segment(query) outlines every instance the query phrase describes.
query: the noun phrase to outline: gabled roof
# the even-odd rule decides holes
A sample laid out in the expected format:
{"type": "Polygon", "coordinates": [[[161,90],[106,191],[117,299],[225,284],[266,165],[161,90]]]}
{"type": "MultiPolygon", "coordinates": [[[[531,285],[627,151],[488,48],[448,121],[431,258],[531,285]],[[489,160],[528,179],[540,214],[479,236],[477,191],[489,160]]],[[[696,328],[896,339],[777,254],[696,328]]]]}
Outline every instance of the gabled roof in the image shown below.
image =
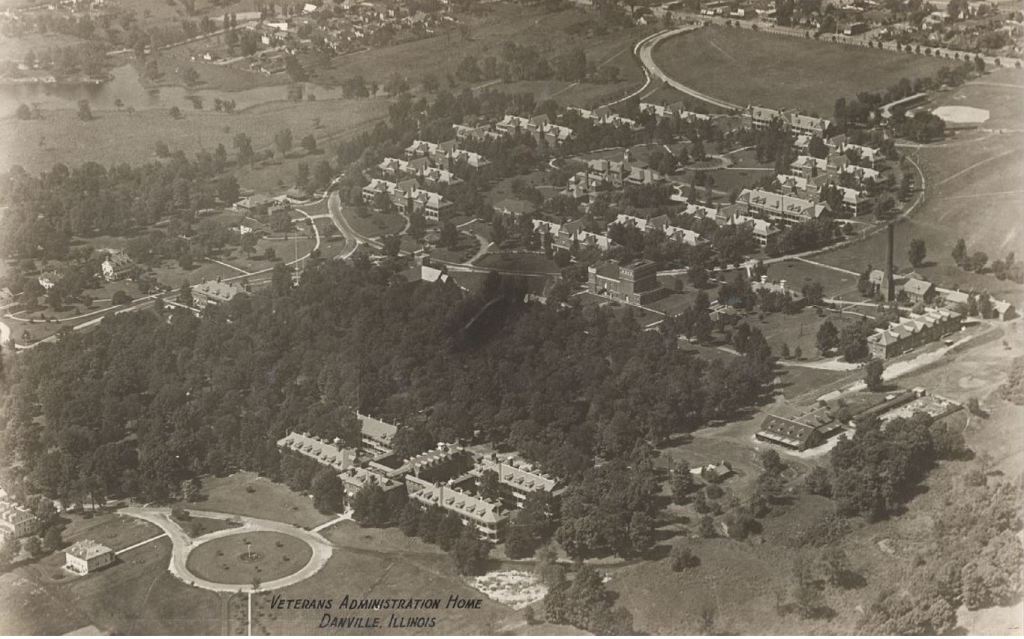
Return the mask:
{"type": "Polygon", "coordinates": [[[924,295],[935,288],[931,282],[912,278],[903,284],[903,290],[911,294],[924,295]]]}

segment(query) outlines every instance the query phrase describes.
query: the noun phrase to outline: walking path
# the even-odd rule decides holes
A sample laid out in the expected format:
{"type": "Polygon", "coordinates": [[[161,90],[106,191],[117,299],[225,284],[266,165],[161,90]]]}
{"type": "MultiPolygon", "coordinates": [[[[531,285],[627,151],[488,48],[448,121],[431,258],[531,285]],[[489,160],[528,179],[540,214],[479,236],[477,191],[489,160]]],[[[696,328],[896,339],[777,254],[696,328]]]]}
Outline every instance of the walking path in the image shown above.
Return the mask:
{"type": "Polygon", "coordinates": [[[350,508],[343,514],[334,519],[319,525],[310,531],[314,533],[318,533],[343,521],[352,521],[352,512],[350,508]]]}
{"type": "Polygon", "coordinates": [[[122,549],[115,552],[115,555],[119,556],[122,554],[148,544],[154,541],[167,537],[167,533],[165,532],[160,534],[122,549]]]}
{"type": "Polygon", "coordinates": [[[190,512],[199,517],[242,522],[242,526],[216,531],[193,539],[172,519],[168,508],[129,507],[121,510],[121,514],[141,519],[160,527],[172,542],[172,552],[168,570],[177,578],[192,586],[216,592],[261,592],[283,588],[300,582],[312,576],[322,569],[332,555],[333,545],[316,532],[307,530],[285,523],[238,515],[196,510],[190,512]],[[261,584],[256,589],[250,584],[227,584],[204,579],[193,573],[187,564],[189,554],[200,545],[213,540],[249,532],[277,532],[295,537],[307,543],[313,551],[310,560],[301,568],[290,575],[261,584]]]}

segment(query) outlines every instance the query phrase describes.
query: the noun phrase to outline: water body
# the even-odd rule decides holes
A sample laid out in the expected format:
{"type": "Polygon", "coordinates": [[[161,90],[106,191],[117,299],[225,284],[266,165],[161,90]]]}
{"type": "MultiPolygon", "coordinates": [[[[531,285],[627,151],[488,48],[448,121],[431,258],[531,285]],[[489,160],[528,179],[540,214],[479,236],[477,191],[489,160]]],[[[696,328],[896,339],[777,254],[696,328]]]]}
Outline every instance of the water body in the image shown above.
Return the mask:
{"type": "MultiPolygon", "coordinates": [[[[137,110],[177,106],[181,108],[193,108],[188,96],[199,96],[202,100],[204,109],[213,110],[214,98],[235,100],[237,110],[267,102],[286,100],[288,96],[288,85],[251,88],[240,91],[227,91],[201,88],[190,90],[180,86],[149,88],[143,86],[137,71],[132,65],[126,64],[112,69],[112,79],[103,84],[59,85],[38,83],[6,85],[0,86],[0,117],[14,113],[19,104],[38,104],[43,111],[58,109],[77,109],[78,100],[88,100],[93,110],[110,110],[131,107],[137,110]],[[118,107],[117,100],[121,101],[123,107],[118,107]]],[[[312,94],[318,99],[341,99],[343,95],[341,87],[329,88],[309,83],[303,83],[305,97],[312,94]]]]}

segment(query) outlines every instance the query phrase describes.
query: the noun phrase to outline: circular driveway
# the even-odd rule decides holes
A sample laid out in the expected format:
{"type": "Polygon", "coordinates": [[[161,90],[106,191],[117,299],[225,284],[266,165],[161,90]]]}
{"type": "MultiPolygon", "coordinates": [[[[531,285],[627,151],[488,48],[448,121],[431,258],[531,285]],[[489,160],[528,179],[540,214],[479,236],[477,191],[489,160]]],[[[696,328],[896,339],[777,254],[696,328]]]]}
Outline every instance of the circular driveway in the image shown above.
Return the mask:
{"type": "Polygon", "coordinates": [[[119,510],[121,514],[144,520],[161,528],[172,541],[172,553],[168,570],[176,577],[190,585],[216,592],[254,592],[280,589],[300,582],[316,574],[326,563],[332,554],[333,546],[319,534],[285,523],[238,515],[196,510],[189,510],[191,514],[200,517],[241,522],[242,526],[216,531],[193,539],[172,519],[168,508],[129,507],[119,510]],[[234,584],[217,582],[199,577],[188,568],[187,561],[191,552],[204,543],[225,537],[256,532],[276,532],[294,537],[308,544],[312,551],[309,561],[301,568],[292,574],[260,584],[257,589],[250,584],[234,584]]]}

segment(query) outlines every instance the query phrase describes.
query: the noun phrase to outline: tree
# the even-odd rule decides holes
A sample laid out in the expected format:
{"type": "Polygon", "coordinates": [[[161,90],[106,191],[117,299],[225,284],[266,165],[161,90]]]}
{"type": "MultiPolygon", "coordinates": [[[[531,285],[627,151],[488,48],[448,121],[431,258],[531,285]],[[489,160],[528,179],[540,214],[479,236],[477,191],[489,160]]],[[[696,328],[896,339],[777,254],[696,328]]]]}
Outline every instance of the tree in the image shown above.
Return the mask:
{"type": "Polygon", "coordinates": [[[113,293],[111,300],[112,305],[124,305],[129,303],[133,300],[124,290],[118,290],[113,293]]]}
{"type": "Polygon", "coordinates": [[[882,360],[876,359],[872,359],[867,364],[865,368],[865,380],[868,390],[876,392],[884,389],[883,378],[884,364],[882,360]]]}
{"type": "Polygon", "coordinates": [[[690,547],[685,543],[681,542],[674,545],[670,553],[671,566],[673,571],[679,572],[693,567],[699,564],[699,560],[693,553],[690,547]]]}
{"type": "Polygon", "coordinates": [[[802,287],[802,294],[809,305],[821,305],[823,301],[824,289],[820,281],[815,280],[810,282],[809,282],[802,287]]]}
{"type": "Polygon", "coordinates": [[[171,118],[176,120],[181,118],[182,115],[179,107],[173,105],[169,110],[169,115],[171,118]]]}
{"type": "Polygon", "coordinates": [[[817,347],[820,353],[823,355],[839,346],[839,334],[834,324],[829,320],[825,320],[821,325],[817,333],[816,340],[817,347]]]}
{"type": "Polygon", "coordinates": [[[191,87],[196,86],[199,82],[200,78],[198,72],[194,68],[190,67],[186,67],[182,74],[183,81],[185,82],[186,86],[191,87]]]}
{"type": "Polygon", "coordinates": [[[314,478],[311,487],[311,492],[313,496],[313,505],[320,513],[339,513],[344,511],[345,505],[345,489],[343,483],[336,473],[326,468],[318,472],[314,478]]]}
{"type": "Polygon", "coordinates": [[[957,265],[963,267],[967,256],[967,251],[965,241],[961,238],[957,240],[957,241],[952,252],[952,257],[957,265]]]}
{"type": "Polygon", "coordinates": [[[833,585],[838,586],[848,582],[849,577],[852,573],[850,561],[844,550],[840,547],[836,546],[832,546],[825,549],[822,554],[819,561],[823,575],[827,581],[833,585]]]}
{"type": "Polygon", "coordinates": [[[93,119],[90,104],[88,100],[83,99],[78,101],[78,115],[79,119],[85,121],[89,121],[93,119]]]}
{"type": "Polygon", "coordinates": [[[454,544],[450,553],[455,562],[457,570],[463,575],[479,575],[484,573],[486,569],[486,564],[491,548],[490,544],[477,538],[476,534],[471,528],[465,528],[454,544]]]}
{"type": "Polygon", "coordinates": [[[450,221],[446,221],[441,226],[439,242],[442,246],[452,248],[458,244],[459,238],[459,233],[456,227],[450,221]]]}
{"type": "Polygon", "coordinates": [[[32,112],[29,106],[23,103],[20,103],[16,110],[16,117],[21,120],[28,120],[32,119],[32,112]]]}
{"type": "Polygon", "coordinates": [[[61,529],[55,526],[50,526],[47,530],[44,537],[44,546],[47,551],[52,552],[58,550],[64,546],[61,529]]]}
{"type": "Polygon", "coordinates": [[[43,554],[43,547],[39,537],[34,535],[25,539],[23,547],[25,551],[29,553],[32,558],[37,558],[43,554]]]}
{"type": "Polygon", "coordinates": [[[911,242],[908,254],[908,258],[912,266],[916,268],[921,266],[924,262],[926,255],[926,246],[924,240],[915,238],[911,242]]]}
{"type": "Polygon", "coordinates": [[[696,484],[690,470],[689,466],[685,460],[680,460],[672,470],[671,481],[671,488],[674,503],[682,505],[688,501],[690,495],[696,488],[696,484]]]}
{"type": "Polygon", "coordinates": [[[399,520],[399,527],[405,535],[411,537],[417,534],[420,522],[420,517],[422,510],[415,500],[408,500],[400,513],[399,520]]]}
{"type": "Polygon", "coordinates": [[[5,536],[0,537],[0,569],[6,569],[17,555],[20,549],[20,542],[12,536],[5,536]]]}
{"type": "Polygon", "coordinates": [[[291,129],[286,128],[274,134],[274,143],[276,148],[282,155],[286,155],[288,151],[292,148],[293,139],[291,129]]]}
{"type": "Polygon", "coordinates": [[[709,515],[704,515],[699,521],[699,532],[702,537],[707,538],[711,538],[716,536],[716,531],[713,518],[709,515]]]}
{"type": "Polygon", "coordinates": [[[815,466],[808,474],[804,480],[804,484],[807,490],[812,494],[824,496],[831,496],[831,484],[828,472],[824,467],[819,466],[815,466]]]}
{"type": "Polygon", "coordinates": [[[986,253],[979,251],[971,255],[969,265],[969,269],[979,273],[983,271],[988,261],[988,257],[986,253]]]}
{"type": "Polygon", "coordinates": [[[316,138],[312,134],[308,134],[302,138],[301,145],[306,152],[310,154],[314,153],[318,150],[316,138]]]}

